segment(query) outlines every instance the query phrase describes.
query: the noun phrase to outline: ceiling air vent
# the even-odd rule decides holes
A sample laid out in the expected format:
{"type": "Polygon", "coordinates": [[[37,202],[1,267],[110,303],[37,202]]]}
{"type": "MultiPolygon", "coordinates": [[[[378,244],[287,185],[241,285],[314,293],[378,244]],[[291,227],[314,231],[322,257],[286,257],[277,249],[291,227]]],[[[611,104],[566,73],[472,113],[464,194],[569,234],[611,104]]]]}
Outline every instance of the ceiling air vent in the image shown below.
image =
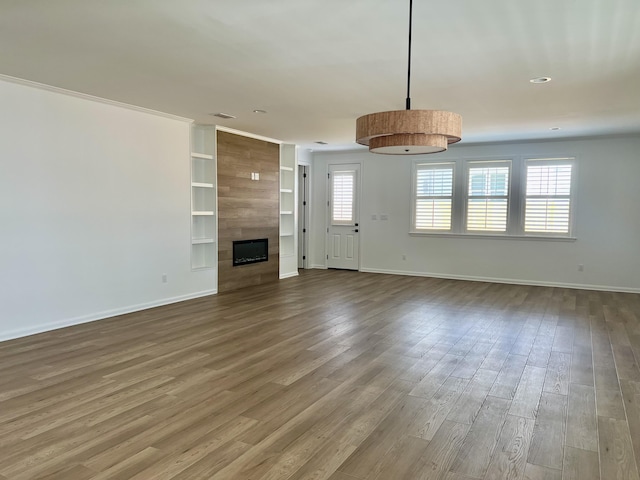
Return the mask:
{"type": "Polygon", "coordinates": [[[216,113],[211,113],[210,115],[221,118],[226,119],[235,119],[236,117],[232,115],[220,112],[216,113]]]}

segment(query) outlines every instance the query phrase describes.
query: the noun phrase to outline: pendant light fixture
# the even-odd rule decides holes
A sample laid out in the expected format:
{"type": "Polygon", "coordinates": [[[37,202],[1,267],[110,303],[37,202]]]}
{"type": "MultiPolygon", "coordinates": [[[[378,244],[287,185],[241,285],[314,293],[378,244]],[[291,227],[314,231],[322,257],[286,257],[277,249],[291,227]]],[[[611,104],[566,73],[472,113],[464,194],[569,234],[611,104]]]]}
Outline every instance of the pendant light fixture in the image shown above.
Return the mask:
{"type": "Polygon", "coordinates": [[[441,152],[447,149],[448,144],[455,143],[461,140],[461,115],[452,112],[435,110],[411,110],[410,88],[411,66],[412,12],[413,0],[409,0],[408,68],[407,73],[407,86],[406,109],[369,114],[358,118],[356,122],[356,143],[369,146],[369,151],[382,154],[403,155],[424,154],[441,152]]]}

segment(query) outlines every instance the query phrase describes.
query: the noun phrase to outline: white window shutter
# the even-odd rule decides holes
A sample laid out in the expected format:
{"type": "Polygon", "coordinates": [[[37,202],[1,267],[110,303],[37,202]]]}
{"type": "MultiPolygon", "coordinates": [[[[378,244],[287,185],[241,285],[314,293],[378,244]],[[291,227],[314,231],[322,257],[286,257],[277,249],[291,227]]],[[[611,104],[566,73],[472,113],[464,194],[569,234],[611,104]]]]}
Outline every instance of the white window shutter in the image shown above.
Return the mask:
{"type": "Polygon", "coordinates": [[[351,225],[354,221],[354,211],[355,179],[356,171],[337,171],[332,174],[332,225],[351,225]]]}
{"type": "Polygon", "coordinates": [[[556,159],[552,160],[531,160],[527,162],[526,179],[526,191],[524,229],[526,233],[570,234],[571,221],[571,192],[573,163],[571,159],[556,159]]]}
{"type": "Polygon", "coordinates": [[[453,190],[453,164],[420,164],[416,165],[415,178],[414,231],[451,231],[451,225],[453,190]]]}
{"type": "Polygon", "coordinates": [[[496,161],[494,162],[471,162],[468,167],[467,214],[466,230],[470,232],[505,232],[507,227],[509,200],[510,174],[511,166],[509,161],[496,161]]]}

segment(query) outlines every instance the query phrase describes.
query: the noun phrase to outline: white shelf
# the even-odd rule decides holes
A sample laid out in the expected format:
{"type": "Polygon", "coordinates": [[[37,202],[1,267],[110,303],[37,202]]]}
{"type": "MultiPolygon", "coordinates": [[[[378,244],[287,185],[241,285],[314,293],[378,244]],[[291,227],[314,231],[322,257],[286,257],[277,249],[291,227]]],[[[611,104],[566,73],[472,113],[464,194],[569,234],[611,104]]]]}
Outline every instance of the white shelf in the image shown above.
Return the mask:
{"type": "Polygon", "coordinates": [[[215,216],[196,216],[192,215],[192,219],[191,238],[193,244],[195,240],[208,239],[212,239],[215,241],[215,216]]]}
{"type": "Polygon", "coordinates": [[[294,247],[295,244],[294,241],[295,240],[293,235],[289,236],[280,236],[279,253],[280,257],[286,257],[291,256],[296,254],[294,247]]]}
{"type": "Polygon", "coordinates": [[[195,239],[196,238],[192,239],[192,243],[193,245],[202,244],[210,244],[214,243],[214,239],[212,238],[205,238],[195,239]]]}
{"type": "Polygon", "coordinates": [[[191,153],[191,157],[196,158],[211,160],[213,160],[213,155],[201,153],[193,152],[191,153]]]}
{"type": "Polygon", "coordinates": [[[215,269],[217,264],[216,238],[217,234],[216,216],[216,174],[215,147],[215,127],[198,125],[193,125],[191,131],[191,176],[190,180],[191,188],[191,232],[190,236],[191,248],[191,266],[192,270],[215,269]]]}
{"type": "Polygon", "coordinates": [[[208,244],[193,244],[191,247],[191,265],[192,269],[215,268],[216,257],[215,244],[210,243],[208,244]]]}
{"type": "Polygon", "coordinates": [[[280,278],[286,278],[297,274],[297,254],[296,245],[297,241],[296,220],[296,173],[297,169],[296,156],[296,146],[288,144],[281,145],[280,168],[280,196],[279,194],[280,206],[279,243],[279,255],[280,261],[279,268],[280,278]]]}

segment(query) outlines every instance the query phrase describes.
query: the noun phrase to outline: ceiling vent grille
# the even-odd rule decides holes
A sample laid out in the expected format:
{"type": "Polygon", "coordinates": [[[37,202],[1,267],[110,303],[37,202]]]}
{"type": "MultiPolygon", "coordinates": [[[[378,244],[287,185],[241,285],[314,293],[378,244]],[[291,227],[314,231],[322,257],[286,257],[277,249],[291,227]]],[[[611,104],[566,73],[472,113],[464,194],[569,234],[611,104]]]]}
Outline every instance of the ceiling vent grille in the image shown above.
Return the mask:
{"type": "Polygon", "coordinates": [[[220,112],[216,113],[211,113],[210,115],[221,118],[226,119],[235,119],[236,117],[232,115],[220,112]]]}

